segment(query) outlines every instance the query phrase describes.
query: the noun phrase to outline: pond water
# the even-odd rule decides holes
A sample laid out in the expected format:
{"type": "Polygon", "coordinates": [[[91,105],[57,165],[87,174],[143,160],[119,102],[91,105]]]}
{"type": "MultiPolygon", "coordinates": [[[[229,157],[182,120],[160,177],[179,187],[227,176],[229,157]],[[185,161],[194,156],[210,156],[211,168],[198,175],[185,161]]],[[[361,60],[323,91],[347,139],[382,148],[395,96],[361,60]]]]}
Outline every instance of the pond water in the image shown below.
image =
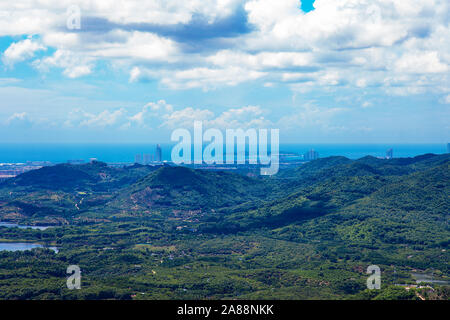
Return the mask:
{"type": "Polygon", "coordinates": [[[411,273],[412,277],[415,279],[417,284],[422,282],[425,283],[445,284],[446,284],[450,283],[448,281],[435,279],[434,278],[432,274],[415,273],[411,273]]]}
{"type": "MultiPolygon", "coordinates": [[[[0,251],[21,251],[30,250],[34,248],[43,248],[44,246],[40,244],[34,243],[13,242],[0,242],[0,251]]],[[[52,250],[57,253],[58,252],[58,248],[54,247],[46,247],[51,250],[52,250]]]]}
{"type": "Polygon", "coordinates": [[[51,226],[35,226],[21,225],[13,223],[5,222],[0,222],[0,227],[6,227],[11,228],[16,227],[21,229],[25,229],[29,228],[37,230],[45,230],[51,226]]]}

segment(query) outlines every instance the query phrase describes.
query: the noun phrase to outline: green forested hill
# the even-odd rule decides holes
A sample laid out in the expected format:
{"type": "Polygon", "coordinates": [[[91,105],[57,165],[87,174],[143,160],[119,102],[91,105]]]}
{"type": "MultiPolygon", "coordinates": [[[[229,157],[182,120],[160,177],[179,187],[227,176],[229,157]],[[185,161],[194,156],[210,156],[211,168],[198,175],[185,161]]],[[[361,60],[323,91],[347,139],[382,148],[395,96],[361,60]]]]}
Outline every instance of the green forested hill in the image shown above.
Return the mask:
{"type": "Polygon", "coordinates": [[[188,210],[217,210],[224,208],[267,197],[270,193],[270,186],[266,185],[263,181],[236,174],[224,172],[216,171],[195,170],[183,167],[164,167],[146,176],[122,191],[110,204],[113,207],[119,207],[123,209],[127,206],[134,206],[141,209],[151,209],[166,208],[188,210]]]}
{"type": "MultiPolygon", "coordinates": [[[[223,218],[236,221],[248,219],[251,225],[254,217],[274,216],[282,215],[292,211],[292,207],[314,209],[320,215],[345,211],[347,207],[357,205],[361,207],[377,207],[400,211],[422,211],[426,214],[440,214],[444,217],[448,215],[450,207],[449,201],[450,189],[449,169],[450,159],[449,155],[439,156],[429,156],[419,157],[410,160],[404,159],[384,160],[366,157],[356,161],[352,161],[345,158],[326,158],[317,163],[311,162],[297,169],[284,172],[277,184],[290,186],[281,188],[285,195],[262,206],[250,212],[242,212],[223,218]],[[329,165],[328,160],[334,165],[329,165]],[[310,172],[307,167],[312,167],[310,172]]],[[[298,219],[303,219],[299,212],[298,219]]]]}
{"type": "Polygon", "coordinates": [[[21,175],[0,185],[0,220],[26,223],[52,223],[59,226],[43,230],[36,230],[0,227],[0,241],[36,242],[60,248],[58,254],[45,249],[21,252],[0,252],[0,299],[194,299],[221,298],[248,299],[418,299],[418,295],[431,299],[448,299],[450,275],[449,263],[450,159],[449,154],[387,160],[367,157],[354,161],[343,157],[324,158],[307,163],[297,168],[284,170],[274,177],[251,178],[230,172],[196,170],[180,167],[160,167],[134,166],[121,169],[110,168],[101,163],[77,166],[63,165],[45,168],[21,175]],[[78,264],[83,271],[83,289],[75,292],[65,289],[65,269],[68,264],[78,264]],[[382,269],[382,290],[366,290],[367,266],[377,264],[382,269]],[[402,286],[415,284],[417,274],[440,281],[423,288],[406,291],[402,286]]]}
{"type": "Polygon", "coordinates": [[[69,192],[78,190],[85,191],[102,191],[120,188],[132,183],[160,167],[136,165],[123,168],[114,168],[110,167],[105,163],[96,161],[83,165],[60,164],[53,166],[49,166],[26,172],[14,178],[7,180],[0,185],[1,189],[19,187],[28,188],[31,190],[60,190],[69,192]]]}
{"type": "Polygon", "coordinates": [[[123,168],[111,168],[104,163],[95,161],[89,164],[81,165],[61,164],[30,171],[8,180],[0,184],[0,219],[17,221],[35,219],[45,224],[62,223],[89,209],[102,206],[113,198],[117,191],[130,185],[155,170],[162,166],[149,166],[135,165],[123,168]]]}

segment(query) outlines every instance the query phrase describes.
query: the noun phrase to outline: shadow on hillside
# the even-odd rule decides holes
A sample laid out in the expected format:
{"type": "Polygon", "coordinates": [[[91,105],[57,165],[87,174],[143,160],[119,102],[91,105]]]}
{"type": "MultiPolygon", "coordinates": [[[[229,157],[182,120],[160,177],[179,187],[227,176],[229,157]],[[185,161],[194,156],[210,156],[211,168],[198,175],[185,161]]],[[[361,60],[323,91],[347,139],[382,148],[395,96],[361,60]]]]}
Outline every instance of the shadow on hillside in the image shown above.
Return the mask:
{"type": "Polygon", "coordinates": [[[258,217],[244,215],[240,216],[212,218],[199,229],[203,232],[208,233],[228,234],[264,228],[274,229],[295,223],[301,223],[327,214],[331,212],[330,208],[326,208],[319,203],[314,203],[314,205],[310,205],[290,208],[277,215],[258,217]]]}

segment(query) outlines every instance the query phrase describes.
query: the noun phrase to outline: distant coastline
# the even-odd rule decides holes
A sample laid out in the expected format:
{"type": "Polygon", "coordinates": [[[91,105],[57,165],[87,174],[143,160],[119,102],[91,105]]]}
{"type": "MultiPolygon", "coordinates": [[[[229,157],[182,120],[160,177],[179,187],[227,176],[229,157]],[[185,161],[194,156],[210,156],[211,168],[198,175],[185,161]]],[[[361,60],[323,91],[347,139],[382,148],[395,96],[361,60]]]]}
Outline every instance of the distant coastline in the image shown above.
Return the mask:
{"type": "MultiPolygon", "coordinates": [[[[100,161],[111,163],[121,162],[126,163],[133,163],[135,154],[154,153],[156,144],[152,143],[140,144],[124,144],[120,143],[114,144],[106,143],[102,144],[96,143],[89,144],[73,143],[63,144],[59,143],[51,144],[46,143],[38,144],[25,143],[19,144],[0,143],[0,163],[25,163],[28,161],[48,161],[54,163],[64,163],[70,160],[83,160],[87,162],[92,158],[96,158],[100,161]]],[[[439,154],[447,153],[447,145],[443,143],[393,144],[386,143],[372,144],[298,144],[280,143],[280,153],[302,154],[313,148],[319,153],[320,157],[337,156],[344,156],[351,159],[357,159],[368,155],[376,157],[384,157],[387,150],[393,148],[393,157],[413,157],[419,155],[430,153],[439,154]]],[[[162,143],[162,160],[170,161],[170,155],[173,144],[166,144],[162,143]]]]}

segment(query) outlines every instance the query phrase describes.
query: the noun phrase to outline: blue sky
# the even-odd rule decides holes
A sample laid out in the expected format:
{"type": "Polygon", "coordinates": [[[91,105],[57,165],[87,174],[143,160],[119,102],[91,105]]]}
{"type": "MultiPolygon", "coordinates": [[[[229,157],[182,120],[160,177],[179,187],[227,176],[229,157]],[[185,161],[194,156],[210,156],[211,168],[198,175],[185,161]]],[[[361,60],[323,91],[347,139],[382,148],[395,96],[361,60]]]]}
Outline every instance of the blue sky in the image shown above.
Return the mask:
{"type": "Polygon", "coordinates": [[[0,142],[169,142],[171,131],[177,128],[191,129],[195,120],[202,120],[206,127],[227,128],[279,128],[281,142],[316,143],[448,142],[450,113],[450,10],[448,1],[334,0],[299,1],[295,0],[221,0],[205,2],[197,0],[175,1],[79,1],[18,1],[0,3],[0,142]],[[72,5],[80,12],[80,29],[68,28],[67,22],[76,22],[72,5]]]}

